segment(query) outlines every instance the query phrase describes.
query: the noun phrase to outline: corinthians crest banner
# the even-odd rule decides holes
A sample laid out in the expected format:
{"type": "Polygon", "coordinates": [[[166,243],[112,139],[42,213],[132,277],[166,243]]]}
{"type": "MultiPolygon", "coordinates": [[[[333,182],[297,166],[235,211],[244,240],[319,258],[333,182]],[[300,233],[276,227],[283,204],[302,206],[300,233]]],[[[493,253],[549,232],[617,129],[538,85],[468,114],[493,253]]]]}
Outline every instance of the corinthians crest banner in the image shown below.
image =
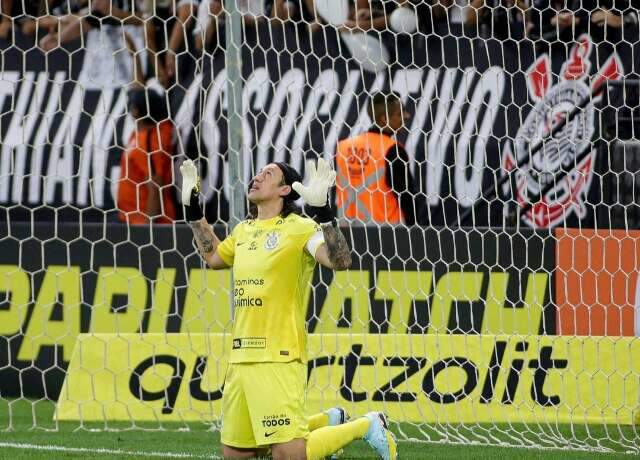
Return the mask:
{"type": "Polygon", "coordinates": [[[533,197],[539,198],[521,215],[525,224],[537,227],[554,227],[564,222],[587,218],[595,205],[601,204],[598,164],[598,143],[602,127],[597,124],[596,119],[600,111],[598,107],[605,97],[606,80],[619,80],[625,75],[625,69],[618,50],[612,49],[606,56],[598,56],[600,48],[595,45],[589,35],[583,34],[569,49],[567,57],[550,52],[540,54],[526,71],[527,92],[533,104],[514,138],[506,141],[503,159],[503,168],[515,176],[515,199],[520,207],[533,197]]]}
{"type": "MultiPolygon", "coordinates": [[[[367,129],[366,102],[373,91],[390,89],[399,92],[411,117],[398,139],[406,146],[418,191],[426,196],[428,223],[435,225],[510,225],[517,206],[524,224],[541,228],[561,225],[591,226],[603,201],[601,180],[606,155],[599,138],[603,93],[597,93],[607,80],[618,79],[635,70],[631,57],[640,55],[631,45],[597,43],[585,34],[574,43],[535,43],[432,36],[382,35],[382,39],[360,34],[345,36],[328,28],[310,36],[288,27],[248,29],[243,56],[243,128],[246,181],[254,170],[271,161],[287,161],[302,170],[305,157],[333,157],[337,141],[367,129]],[[582,103],[583,108],[573,115],[574,108],[582,103]],[[510,181],[501,180],[509,172],[510,181]]],[[[76,209],[83,209],[84,218],[101,217],[105,210],[115,217],[114,204],[120,172],[120,156],[131,128],[124,89],[117,87],[96,88],[82,83],[83,51],[56,51],[45,56],[17,31],[17,46],[0,41],[4,56],[0,87],[2,158],[0,162],[0,206],[9,207],[11,218],[50,218],[58,207],[58,217],[76,217],[76,209]]],[[[200,159],[209,220],[227,219],[227,88],[223,54],[220,49],[201,60],[201,73],[188,72],[170,94],[178,135],[177,163],[186,156],[200,159]]]]}

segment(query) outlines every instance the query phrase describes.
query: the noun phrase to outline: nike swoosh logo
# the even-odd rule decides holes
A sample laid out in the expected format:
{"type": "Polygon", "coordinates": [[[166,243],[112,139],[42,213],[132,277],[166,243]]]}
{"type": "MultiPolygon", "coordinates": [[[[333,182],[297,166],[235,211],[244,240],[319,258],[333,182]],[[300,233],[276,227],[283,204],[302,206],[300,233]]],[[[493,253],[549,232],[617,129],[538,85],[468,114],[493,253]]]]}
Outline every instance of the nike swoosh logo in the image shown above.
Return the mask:
{"type": "Polygon", "coordinates": [[[265,432],[264,435],[266,437],[268,437],[276,433],[279,430],[275,430],[277,431],[274,431],[270,433],[265,432]]]}
{"type": "Polygon", "coordinates": [[[238,241],[237,246],[240,246],[246,243],[244,242],[239,242],[238,241]]]}

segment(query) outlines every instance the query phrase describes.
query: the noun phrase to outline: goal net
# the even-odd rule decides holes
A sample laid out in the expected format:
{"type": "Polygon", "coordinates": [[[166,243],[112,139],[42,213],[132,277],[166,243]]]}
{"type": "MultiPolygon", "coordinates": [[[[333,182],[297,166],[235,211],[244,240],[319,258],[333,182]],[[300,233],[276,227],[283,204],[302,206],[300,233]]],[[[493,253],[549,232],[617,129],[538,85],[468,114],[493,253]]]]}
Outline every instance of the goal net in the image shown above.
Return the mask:
{"type": "Polygon", "coordinates": [[[303,173],[306,159],[327,158],[338,170],[338,188],[332,196],[353,254],[353,267],[339,273],[317,268],[307,294],[308,362],[309,413],[340,405],[356,416],[375,409],[387,412],[397,437],[406,441],[640,452],[640,440],[635,426],[640,399],[640,232],[640,213],[637,205],[639,80],[638,15],[633,2],[612,2],[609,7],[519,0],[393,1],[236,1],[230,17],[219,0],[3,2],[0,29],[0,217],[0,429],[80,427],[84,429],[180,429],[200,424],[219,428],[226,359],[231,346],[232,303],[243,286],[226,270],[206,270],[182,215],[178,167],[186,158],[195,160],[201,175],[205,215],[221,238],[244,210],[244,193],[252,176],[270,162],[285,161],[303,173]],[[387,148],[340,148],[337,143],[349,138],[370,139],[381,134],[387,148]]]}

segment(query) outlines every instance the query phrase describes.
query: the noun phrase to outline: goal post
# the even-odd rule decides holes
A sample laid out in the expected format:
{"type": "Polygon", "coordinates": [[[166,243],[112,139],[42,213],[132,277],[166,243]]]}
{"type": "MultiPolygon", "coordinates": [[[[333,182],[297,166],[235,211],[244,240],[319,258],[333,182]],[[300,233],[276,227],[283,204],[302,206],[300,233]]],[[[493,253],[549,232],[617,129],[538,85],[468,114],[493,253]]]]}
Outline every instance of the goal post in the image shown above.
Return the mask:
{"type": "MultiPolygon", "coordinates": [[[[173,76],[154,68],[139,24],[89,20],[82,36],[63,44],[48,42],[45,30],[30,31],[29,16],[7,16],[13,32],[1,39],[0,122],[0,430],[16,431],[16,407],[29,406],[28,428],[182,429],[204,424],[219,429],[224,374],[231,338],[233,294],[230,270],[208,271],[195,250],[191,230],[178,213],[169,224],[126,224],[119,221],[118,192],[136,131],[129,99],[136,75],[133,57],[138,56],[144,76],[160,73],[144,83],[168,103],[172,142],[166,191],[179,197],[178,165],[188,158],[196,160],[201,175],[204,211],[219,237],[227,234],[244,215],[246,188],[252,175],[270,162],[286,161],[304,174],[305,159],[325,158],[335,164],[337,142],[373,128],[369,110],[374,94],[397,94],[408,117],[391,140],[402,146],[402,173],[411,186],[399,193],[386,176],[374,184],[393,196],[406,223],[412,206],[416,226],[341,215],[340,226],[352,247],[353,267],[343,272],[316,269],[306,295],[308,402],[312,412],[339,405],[356,415],[379,409],[391,415],[392,429],[402,441],[634,452],[640,451],[636,422],[640,400],[639,306],[640,236],[636,195],[638,90],[638,14],[633,11],[575,11],[575,35],[553,33],[551,18],[517,2],[456,5],[442,11],[418,1],[354,11],[349,2],[283,2],[265,11],[262,2],[226,2],[226,11],[205,0],[192,4],[173,76]],[[511,25],[504,31],[493,18],[502,18],[511,25]]],[[[122,1],[114,2],[149,24],[160,24],[154,14],[122,1]]],[[[350,160],[357,166],[370,159],[356,152],[350,160]]],[[[159,22],[174,24],[172,14],[159,22]]]]}

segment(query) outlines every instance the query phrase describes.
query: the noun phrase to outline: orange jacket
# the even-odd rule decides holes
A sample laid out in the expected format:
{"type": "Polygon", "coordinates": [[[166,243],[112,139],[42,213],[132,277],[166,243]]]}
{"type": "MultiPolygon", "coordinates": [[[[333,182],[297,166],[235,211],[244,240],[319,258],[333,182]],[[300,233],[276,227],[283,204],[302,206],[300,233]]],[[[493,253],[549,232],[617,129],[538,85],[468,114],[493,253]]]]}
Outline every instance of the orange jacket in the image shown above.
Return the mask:
{"type": "Polygon", "coordinates": [[[173,129],[171,122],[167,120],[155,126],[132,133],[128,146],[121,159],[121,177],[119,183],[117,203],[119,211],[119,219],[130,224],[141,224],[148,223],[147,207],[149,194],[148,187],[152,179],[152,175],[159,176],[161,191],[161,215],[156,218],[155,223],[171,223],[176,217],[176,205],[173,192],[172,151],[173,129]]]}
{"type": "Polygon", "coordinates": [[[351,219],[356,219],[366,223],[372,222],[396,224],[402,222],[402,213],[397,195],[386,181],[386,154],[397,141],[386,135],[374,132],[367,132],[339,142],[337,146],[336,160],[337,172],[337,205],[339,214],[351,219]]]}

